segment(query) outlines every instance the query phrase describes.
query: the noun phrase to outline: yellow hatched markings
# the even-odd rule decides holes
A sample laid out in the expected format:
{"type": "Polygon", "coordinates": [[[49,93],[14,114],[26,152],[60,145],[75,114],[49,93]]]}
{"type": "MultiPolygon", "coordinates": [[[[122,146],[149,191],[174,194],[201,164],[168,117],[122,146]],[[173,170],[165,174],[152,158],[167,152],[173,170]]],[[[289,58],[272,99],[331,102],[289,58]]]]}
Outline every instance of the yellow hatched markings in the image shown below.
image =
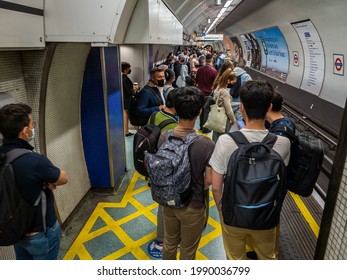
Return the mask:
{"type": "MultiPolygon", "coordinates": [[[[125,246],[103,258],[105,260],[112,260],[120,258],[126,254],[131,252],[135,257],[137,259],[145,260],[151,258],[140,247],[156,238],[156,229],[152,232],[135,241],[131,239],[129,235],[122,229],[121,225],[126,223],[142,215],[143,215],[156,226],[157,224],[157,217],[151,211],[157,207],[157,203],[153,203],[146,207],[136,200],[134,196],[144,191],[148,190],[148,186],[144,186],[134,190],[137,180],[142,177],[136,172],[135,172],[123,197],[121,202],[99,202],[83,228],[70,248],[64,257],[65,260],[70,260],[78,256],[79,259],[86,260],[90,260],[94,259],[83,244],[109,231],[113,232],[125,246]],[[128,206],[130,203],[137,211],[118,220],[114,220],[105,209],[110,208],[124,208],[128,206]],[[103,227],[92,232],[91,231],[99,217],[107,224],[103,227]]],[[[208,222],[214,229],[210,232],[202,236],[199,246],[200,248],[206,245],[211,241],[221,235],[220,223],[210,217],[208,222]]],[[[197,259],[201,260],[205,260],[208,258],[198,250],[197,255],[197,259]]],[[[215,205],[213,199],[210,203],[210,208],[215,205]]]]}
{"type": "Polygon", "coordinates": [[[305,219],[308,223],[311,229],[317,238],[318,238],[319,231],[319,227],[304,203],[300,197],[300,196],[291,192],[289,192],[291,196],[295,202],[297,206],[300,210],[305,219]]]}
{"type": "Polygon", "coordinates": [[[129,221],[142,215],[144,215],[152,222],[156,225],[156,216],[151,211],[158,206],[154,203],[146,207],[145,207],[134,198],[133,196],[142,192],[148,189],[147,185],[136,190],[134,190],[135,185],[140,176],[136,171],[131,181],[121,202],[117,203],[112,203],[102,202],[98,204],[74,242],[64,257],[65,260],[74,259],[76,255],[81,259],[87,260],[91,260],[92,258],[87,249],[85,248],[84,243],[111,230],[115,233],[120,240],[127,246],[105,257],[104,259],[116,259],[130,252],[138,259],[150,259],[144,251],[139,247],[155,238],[156,232],[151,233],[135,241],[134,242],[121,227],[121,225],[129,221]],[[125,208],[129,203],[134,206],[137,211],[123,218],[116,221],[104,210],[107,208],[125,208]],[[90,232],[99,217],[105,222],[106,226],[103,227],[92,232],[90,232]]]}

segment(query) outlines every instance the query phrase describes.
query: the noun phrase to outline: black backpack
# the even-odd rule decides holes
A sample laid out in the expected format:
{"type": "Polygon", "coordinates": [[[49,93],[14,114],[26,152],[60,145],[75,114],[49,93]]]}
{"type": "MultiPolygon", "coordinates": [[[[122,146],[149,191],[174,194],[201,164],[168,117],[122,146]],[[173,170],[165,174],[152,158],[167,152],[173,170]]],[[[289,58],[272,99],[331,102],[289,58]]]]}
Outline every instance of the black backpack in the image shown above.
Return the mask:
{"type": "Polygon", "coordinates": [[[282,206],[287,191],[286,180],[286,168],[283,159],[277,152],[272,149],[277,139],[276,135],[270,133],[264,138],[262,142],[249,142],[242,132],[236,131],[228,135],[234,140],[238,147],[232,154],[228,163],[227,172],[224,181],[224,186],[222,200],[222,213],[224,222],[226,225],[256,230],[262,230],[274,228],[278,225],[282,206]]]}
{"type": "Polygon", "coordinates": [[[133,159],[135,170],[143,176],[148,177],[148,174],[144,160],[144,152],[147,151],[151,153],[155,153],[157,149],[157,145],[162,129],[169,124],[176,123],[176,121],[172,119],[168,119],[161,122],[158,126],[154,125],[156,114],[159,112],[155,112],[151,115],[149,124],[147,124],[141,127],[134,136],[133,145],[133,159]]]}
{"type": "MultiPolygon", "coordinates": [[[[34,205],[28,204],[23,198],[17,186],[11,162],[23,155],[32,152],[25,149],[21,149],[17,148],[10,151],[5,154],[0,154],[0,246],[7,246],[12,245],[18,242],[28,230],[32,224],[34,219],[35,208],[42,199],[42,208],[46,207],[45,193],[42,190],[34,205]]],[[[44,216],[44,231],[46,231],[45,218],[44,216]]]]}
{"type": "Polygon", "coordinates": [[[274,129],[274,132],[281,132],[283,136],[287,136],[291,142],[291,153],[289,165],[287,166],[288,182],[288,190],[293,192],[301,196],[306,197],[310,196],[312,193],[320,172],[324,156],[324,149],[321,140],[304,132],[301,133],[296,130],[294,135],[286,126],[279,126],[274,129]]]}
{"type": "MultiPolygon", "coordinates": [[[[129,111],[129,117],[130,123],[134,126],[143,126],[147,124],[148,122],[149,117],[140,116],[136,115],[136,111],[137,103],[141,94],[143,89],[142,90],[138,92],[130,98],[129,111]]],[[[154,90],[150,87],[146,85],[147,86],[143,87],[149,89],[156,98],[158,100],[159,104],[162,104],[162,102],[160,98],[154,90]]]]}

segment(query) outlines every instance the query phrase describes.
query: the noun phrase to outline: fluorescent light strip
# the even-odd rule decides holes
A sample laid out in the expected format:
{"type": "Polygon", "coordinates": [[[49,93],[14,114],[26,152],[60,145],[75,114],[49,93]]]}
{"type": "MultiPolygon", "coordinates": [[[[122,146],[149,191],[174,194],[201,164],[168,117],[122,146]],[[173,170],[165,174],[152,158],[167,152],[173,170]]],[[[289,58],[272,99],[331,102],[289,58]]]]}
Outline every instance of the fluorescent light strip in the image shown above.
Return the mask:
{"type": "Polygon", "coordinates": [[[225,3],[224,8],[227,8],[232,4],[234,0],[230,0],[225,3]]]}
{"type": "Polygon", "coordinates": [[[232,4],[234,0],[228,0],[225,4],[223,8],[222,8],[217,16],[213,22],[208,29],[206,33],[207,34],[217,22],[222,16],[230,5],[232,4]]]}

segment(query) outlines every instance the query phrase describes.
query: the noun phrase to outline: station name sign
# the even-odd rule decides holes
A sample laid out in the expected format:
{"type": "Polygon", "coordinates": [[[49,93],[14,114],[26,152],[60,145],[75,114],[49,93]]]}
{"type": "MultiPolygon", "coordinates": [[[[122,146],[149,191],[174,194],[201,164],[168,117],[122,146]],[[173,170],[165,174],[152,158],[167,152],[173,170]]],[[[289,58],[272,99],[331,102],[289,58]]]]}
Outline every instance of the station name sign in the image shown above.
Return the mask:
{"type": "Polygon", "coordinates": [[[197,37],[196,36],[195,41],[222,41],[224,38],[223,34],[207,34],[207,35],[199,37],[197,37]]]}

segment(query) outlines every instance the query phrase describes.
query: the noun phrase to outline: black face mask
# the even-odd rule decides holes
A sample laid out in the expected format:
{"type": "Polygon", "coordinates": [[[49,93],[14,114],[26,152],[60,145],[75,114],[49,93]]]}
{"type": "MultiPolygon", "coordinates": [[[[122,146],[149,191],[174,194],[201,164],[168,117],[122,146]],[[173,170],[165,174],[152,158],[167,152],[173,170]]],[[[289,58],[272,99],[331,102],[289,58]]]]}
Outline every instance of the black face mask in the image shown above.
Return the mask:
{"type": "Polygon", "coordinates": [[[131,69],[129,69],[128,72],[129,75],[131,73],[131,69]]]}
{"type": "Polygon", "coordinates": [[[157,83],[158,87],[164,87],[164,84],[165,80],[157,80],[157,83]]]}

